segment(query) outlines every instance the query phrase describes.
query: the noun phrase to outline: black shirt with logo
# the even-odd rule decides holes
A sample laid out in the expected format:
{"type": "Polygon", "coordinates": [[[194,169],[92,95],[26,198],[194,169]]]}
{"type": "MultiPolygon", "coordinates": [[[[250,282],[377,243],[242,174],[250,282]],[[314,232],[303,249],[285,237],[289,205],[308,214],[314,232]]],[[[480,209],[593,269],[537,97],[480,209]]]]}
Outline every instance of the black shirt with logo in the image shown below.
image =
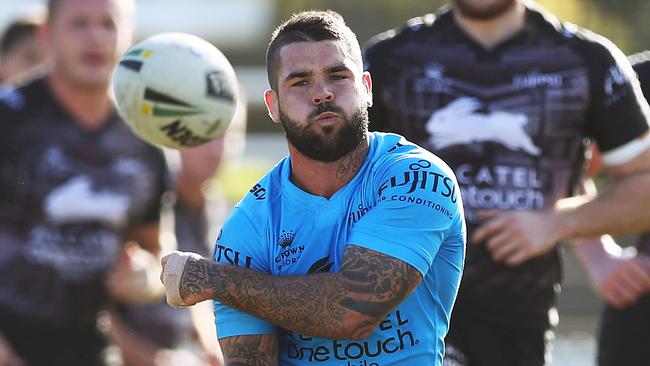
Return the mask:
{"type": "Polygon", "coordinates": [[[370,129],[397,132],[437,154],[455,170],[462,192],[468,229],[467,259],[453,316],[469,315],[519,327],[542,329],[549,326],[548,311],[553,307],[561,276],[561,259],[557,249],[514,268],[495,263],[483,243],[471,243],[471,234],[481,223],[478,210],[541,210],[551,207],[556,200],[572,194],[585,162],[585,150],[590,140],[595,140],[604,154],[637,138],[649,129],[639,88],[629,64],[620,51],[606,39],[570,24],[563,23],[541,10],[528,8],[525,29],[491,50],[486,50],[468,36],[456,23],[448,9],[409,21],[405,27],[384,33],[371,40],[365,51],[365,65],[373,79],[374,104],[370,111],[370,129]]]}
{"type": "Polygon", "coordinates": [[[86,130],[62,108],[51,93],[46,79],[36,79],[18,88],[4,87],[0,92],[0,238],[0,308],[3,318],[26,319],[45,328],[52,327],[80,328],[94,326],[96,315],[107,299],[104,283],[107,272],[116,261],[128,229],[136,225],[158,223],[160,212],[160,199],[168,183],[165,162],[160,150],[137,139],[115,113],[111,114],[98,130],[86,130]]]}

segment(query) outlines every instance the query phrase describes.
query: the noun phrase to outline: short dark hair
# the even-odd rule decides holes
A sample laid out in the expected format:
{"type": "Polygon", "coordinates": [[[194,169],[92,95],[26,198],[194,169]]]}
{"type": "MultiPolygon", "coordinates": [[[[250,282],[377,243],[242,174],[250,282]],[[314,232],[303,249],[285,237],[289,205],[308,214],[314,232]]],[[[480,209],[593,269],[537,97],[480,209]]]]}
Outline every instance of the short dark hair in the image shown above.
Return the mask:
{"type": "Polygon", "coordinates": [[[25,38],[30,37],[35,35],[39,26],[37,21],[29,19],[18,19],[11,23],[4,32],[0,41],[0,53],[4,54],[11,51],[15,46],[22,42],[25,38]]]}
{"type": "Polygon", "coordinates": [[[274,30],[266,54],[267,71],[270,87],[276,91],[278,86],[277,77],[279,62],[279,50],[284,46],[292,43],[301,42],[314,42],[330,40],[341,41],[352,59],[363,69],[363,63],[361,55],[360,46],[356,36],[346,24],[342,16],[333,10],[321,11],[310,10],[294,14],[274,30]]]}

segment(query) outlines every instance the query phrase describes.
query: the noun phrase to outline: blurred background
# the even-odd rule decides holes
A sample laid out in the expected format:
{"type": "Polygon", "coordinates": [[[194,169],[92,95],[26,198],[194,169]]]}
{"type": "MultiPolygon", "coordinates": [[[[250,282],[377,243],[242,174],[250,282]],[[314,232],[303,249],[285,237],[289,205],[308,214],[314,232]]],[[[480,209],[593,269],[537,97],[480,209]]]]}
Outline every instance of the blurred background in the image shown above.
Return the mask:
{"type": "MultiPolygon", "coordinates": [[[[275,25],[295,11],[310,9],[333,9],[341,13],[362,44],[375,34],[404,24],[407,19],[433,11],[445,4],[445,0],[268,0],[137,0],[137,41],[159,32],[180,31],[196,34],[212,42],[226,54],[235,68],[240,82],[248,101],[247,109],[248,117],[245,153],[242,159],[230,162],[221,170],[215,186],[234,203],[280,158],[286,154],[286,147],[280,129],[267,116],[262,97],[267,85],[264,57],[267,42],[275,25]]],[[[627,54],[650,48],[650,0],[539,0],[538,2],[561,19],[572,22],[606,36],[627,54]]],[[[595,343],[593,336],[602,304],[591,289],[585,274],[570,250],[566,250],[565,279],[560,304],[560,324],[553,354],[553,365],[568,366],[593,365],[595,343]]],[[[44,0],[0,0],[0,30],[4,28],[10,21],[29,12],[37,13],[43,11],[44,0]]]]}

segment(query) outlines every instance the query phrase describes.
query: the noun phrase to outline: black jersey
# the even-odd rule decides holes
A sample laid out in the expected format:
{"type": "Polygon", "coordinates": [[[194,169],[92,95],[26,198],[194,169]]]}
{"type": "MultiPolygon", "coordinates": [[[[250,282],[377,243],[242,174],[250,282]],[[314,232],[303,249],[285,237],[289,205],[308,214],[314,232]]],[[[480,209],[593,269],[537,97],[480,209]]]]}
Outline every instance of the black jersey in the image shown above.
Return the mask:
{"type": "Polygon", "coordinates": [[[0,313],[29,319],[45,327],[52,326],[80,327],[94,324],[96,315],[106,300],[104,283],[107,272],[116,261],[127,230],[135,225],[158,223],[161,197],[167,185],[166,168],[162,152],[136,138],[114,112],[97,131],[86,130],[56,102],[45,79],[37,79],[20,88],[5,88],[0,93],[0,244],[0,313]]]}
{"type": "MultiPolygon", "coordinates": [[[[583,169],[585,145],[592,139],[597,140],[605,161],[612,163],[629,157],[619,150],[648,131],[647,104],[642,98],[631,68],[624,56],[606,39],[572,25],[563,23],[541,11],[529,7],[525,27],[521,32],[491,50],[485,50],[468,36],[455,22],[451,11],[445,10],[409,21],[406,27],[384,33],[371,40],[364,53],[366,68],[373,77],[374,105],[370,111],[370,129],[397,132],[437,154],[455,170],[462,192],[468,228],[468,239],[480,222],[476,211],[484,209],[511,210],[539,210],[551,207],[557,199],[568,196],[583,169]]],[[[553,306],[560,279],[560,257],[557,250],[513,268],[493,262],[484,246],[469,242],[465,270],[454,312],[456,317],[468,313],[517,326],[548,327],[548,309],[553,306]]]]}
{"type": "MultiPolygon", "coordinates": [[[[631,56],[629,58],[634,70],[637,74],[643,93],[646,99],[650,99],[650,51],[646,51],[631,56]]],[[[640,237],[637,245],[640,252],[650,256],[650,232],[646,232],[640,237]]]]}

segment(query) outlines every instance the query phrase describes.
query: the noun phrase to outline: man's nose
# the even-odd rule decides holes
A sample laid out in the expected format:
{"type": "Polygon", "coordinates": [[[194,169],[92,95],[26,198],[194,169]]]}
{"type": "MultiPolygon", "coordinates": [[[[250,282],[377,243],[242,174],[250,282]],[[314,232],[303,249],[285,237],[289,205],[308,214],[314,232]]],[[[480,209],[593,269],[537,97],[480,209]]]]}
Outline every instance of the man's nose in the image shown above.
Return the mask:
{"type": "Polygon", "coordinates": [[[325,85],[327,84],[320,82],[322,83],[316,83],[314,86],[312,101],[315,104],[320,104],[324,102],[330,102],[334,100],[334,95],[330,89],[325,85]]]}

